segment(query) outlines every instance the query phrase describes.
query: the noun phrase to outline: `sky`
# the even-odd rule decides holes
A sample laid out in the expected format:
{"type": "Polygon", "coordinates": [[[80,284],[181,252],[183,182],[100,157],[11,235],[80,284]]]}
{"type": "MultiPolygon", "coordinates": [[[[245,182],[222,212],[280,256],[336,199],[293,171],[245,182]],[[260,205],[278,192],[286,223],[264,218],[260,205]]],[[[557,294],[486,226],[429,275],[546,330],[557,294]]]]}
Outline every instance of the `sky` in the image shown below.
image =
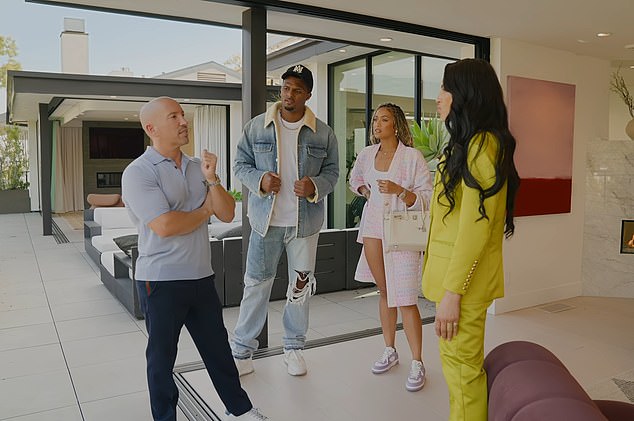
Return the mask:
{"type": "MultiPolygon", "coordinates": [[[[51,72],[60,72],[60,34],[63,29],[63,18],[67,17],[84,19],[86,31],[89,35],[89,70],[91,74],[104,75],[127,66],[136,76],[148,77],[213,60],[222,64],[232,56],[241,53],[241,30],[115,14],[31,3],[27,3],[23,0],[0,0],[0,34],[15,39],[18,49],[17,60],[21,63],[23,70],[51,72]]],[[[6,90],[0,87],[0,114],[6,112],[6,90]]]]}

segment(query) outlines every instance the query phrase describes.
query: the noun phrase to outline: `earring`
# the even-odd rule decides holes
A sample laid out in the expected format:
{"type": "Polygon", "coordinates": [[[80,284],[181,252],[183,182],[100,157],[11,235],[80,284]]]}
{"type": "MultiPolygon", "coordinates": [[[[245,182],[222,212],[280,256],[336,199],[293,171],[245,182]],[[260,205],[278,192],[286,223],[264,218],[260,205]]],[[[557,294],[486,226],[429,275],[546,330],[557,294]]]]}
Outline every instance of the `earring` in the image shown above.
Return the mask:
{"type": "Polygon", "coordinates": [[[398,130],[395,130],[395,136],[398,136],[398,130]]]}

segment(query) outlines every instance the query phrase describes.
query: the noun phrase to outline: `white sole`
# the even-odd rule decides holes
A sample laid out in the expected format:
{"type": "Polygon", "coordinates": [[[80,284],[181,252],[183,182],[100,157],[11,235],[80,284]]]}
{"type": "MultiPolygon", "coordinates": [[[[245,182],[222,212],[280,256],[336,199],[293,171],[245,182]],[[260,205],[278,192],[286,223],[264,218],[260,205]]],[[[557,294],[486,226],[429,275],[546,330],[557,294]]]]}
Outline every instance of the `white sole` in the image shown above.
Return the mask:
{"type": "Polygon", "coordinates": [[[372,373],[375,374],[382,374],[388,371],[396,365],[400,364],[399,363],[399,360],[396,360],[396,361],[392,363],[385,369],[381,371],[375,370],[376,369],[372,368],[372,373]]]}
{"type": "Polygon", "coordinates": [[[286,358],[284,358],[284,362],[287,367],[287,371],[289,375],[294,376],[302,376],[307,374],[307,370],[306,370],[302,372],[292,372],[289,370],[288,369],[288,362],[286,358]]]}

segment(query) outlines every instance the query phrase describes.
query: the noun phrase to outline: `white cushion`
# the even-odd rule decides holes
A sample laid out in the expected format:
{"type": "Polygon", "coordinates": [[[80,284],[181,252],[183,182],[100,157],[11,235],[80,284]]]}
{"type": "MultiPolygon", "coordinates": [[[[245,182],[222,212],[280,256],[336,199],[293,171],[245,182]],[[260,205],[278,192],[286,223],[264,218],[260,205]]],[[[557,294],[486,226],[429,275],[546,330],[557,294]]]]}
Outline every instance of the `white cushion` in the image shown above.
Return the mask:
{"type": "MultiPolygon", "coordinates": [[[[102,253],[100,257],[102,266],[114,277],[115,276],[114,265],[114,255],[119,254],[124,255],[124,253],[120,251],[107,251],[102,253]]],[[[132,270],[133,269],[129,268],[128,272],[128,276],[131,280],[133,277],[132,270]]]]}
{"type": "Polygon", "coordinates": [[[218,222],[212,222],[208,227],[209,238],[215,237],[236,227],[236,226],[240,226],[243,224],[240,222],[232,222],[228,223],[218,222]]]}
{"type": "Polygon", "coordinates": [[[126,235],[135,234],[137,233],[136,229],[132,228],[126,228],[122,229],[114,229],[103,231],[101,235],[91,237],[91,243],[98,251],[102,253],[106,251],[120,251],[119,247],[115,244],[113,240],[114,238],[126,235]]]}
{"type": "Polygon", "coordinates": [[[133,228],[135,227],[130,218],[127,207],[113,207],[111,208],[94,208],[94,221],[102,227],[102,231],[108,229],[129,228],[133,228]]]}
{"type": "Polygon", "coordinates": [[[102,266],[113,276],[114,276],[114,253],[116,253],[116,251],[103,251],[100,257],[102,266]]]}
{"type": "Polygon", "coordinates": [[[232,222],[241,222],[242,220],[242,202],[240,201],[238,202],[236,202],[235,212],[235,216],[232,222]]]}
{"type": "Polygon", "coordinates": [[[94,236],[91,240],[92,245],[101,253],[111,251],[115,251],[119,249],[117,245],[113,242],[111,238],[105,238],[101,236],[94,236]]]}

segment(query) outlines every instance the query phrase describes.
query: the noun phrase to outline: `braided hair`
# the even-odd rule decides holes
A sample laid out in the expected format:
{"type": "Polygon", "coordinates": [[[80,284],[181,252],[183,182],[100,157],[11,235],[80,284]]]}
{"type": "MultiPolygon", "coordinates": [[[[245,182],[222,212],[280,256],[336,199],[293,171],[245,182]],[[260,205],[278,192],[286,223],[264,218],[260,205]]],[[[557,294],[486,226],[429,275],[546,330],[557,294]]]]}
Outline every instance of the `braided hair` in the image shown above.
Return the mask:
{"type": "MultiPolygon", "coordinates": [[[[371,122],[372,121],[373,123],[377,113],[381,108],[387,109],[393,117],[397,140],[404,144],[406,146],[413,147],[413,140],[409,126],[403,111],[398,105],[391,103],[382,103],[374,111],[371,122]]],[[[375,137],[372,129],[370,138],[371,144],[376,144],[381,141],[375,137]]]]}

